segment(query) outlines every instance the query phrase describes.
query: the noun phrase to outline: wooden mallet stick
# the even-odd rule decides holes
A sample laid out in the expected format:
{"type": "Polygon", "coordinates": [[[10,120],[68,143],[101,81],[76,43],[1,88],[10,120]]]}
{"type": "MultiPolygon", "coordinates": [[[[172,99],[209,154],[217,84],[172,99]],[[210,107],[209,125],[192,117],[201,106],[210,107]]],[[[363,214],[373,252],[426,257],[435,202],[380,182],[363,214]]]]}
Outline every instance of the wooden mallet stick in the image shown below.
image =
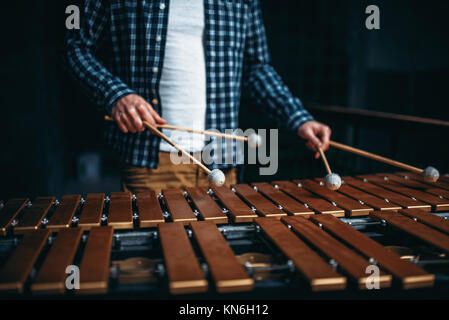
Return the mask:
{"type": "MultiPolygon", "coordinates": [[[[189,153],[175,143],[165,135],[157,129],[157,128],[146,121],[143,121],[143,124],[154,134],[158,136],[172,146],[177,150],[189,158],[197,165],[208,174],[208,178],[210,183],[215,186],[220,186],[224,185],[225,181],[225,176],[222,171],[218,169],[210,170],[203,164],[189,153]]],[[[113,118],[107,117],[111,119],[113,118]]],[[[106,120],[110,121],[109,119],[106,120]]]]}
{"type": "Polygon", "coordinates": [[[324,152],[321,147],[318,147],[318,149],[328,174],[325,178],[325,182],[326,186],[328,189],[336,191],[336,190],[340,189],[342,182],[341,177],[337,174],[333,173],[330,167],[327,159],[324,152]]]}
{"type": "MultiPolygon", "coordinates": [[[[195,129],[182,127],[178,126],[168,125],[164,125],[158,124],[156,128],[171,130],[182,131],[191,133],[195,133],[202,134],[208,136],[213,136],[231,140],[243,141],[248,143],[251,148],[255,148],[261,145],[261,138],[259,135],[255,134],[246,137],[215,132],[195,129]]],[[[110,117],[105,115],[105,121],[115,121],[110,117]]]]}
{"type": "Polygon", "coordinates": [[[410,171],[411,172],[417,173],[422,175],[426,181],[436,182],[439,178],[439,174],[438,170],[432,167],[427,167],[426,169],[422,169],[399,162],[388,158],[371,153],[367,152],[363,150],[352,147],[339,143],[330,140],[330,146],[348,152],[358,155],[387,164],[393,166],[410,171]]]}

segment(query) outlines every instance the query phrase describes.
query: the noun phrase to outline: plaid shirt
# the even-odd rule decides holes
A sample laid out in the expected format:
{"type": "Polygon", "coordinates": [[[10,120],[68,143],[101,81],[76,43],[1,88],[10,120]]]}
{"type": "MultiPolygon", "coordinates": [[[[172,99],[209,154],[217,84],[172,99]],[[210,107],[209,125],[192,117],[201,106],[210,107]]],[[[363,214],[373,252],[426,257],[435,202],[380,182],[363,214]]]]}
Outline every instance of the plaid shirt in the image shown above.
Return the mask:
{"type": "MultiPolygon", "coordinates": [[[[69,68],[91,97],[110,114],[112,108],[119,99],[129,94],[138,94],[150,102],[154,99],[160,101],[158,90],[164,59],[164,52],[167,35],[169,0],[86,0],[81,29],[68,32],[66,57],[69,68]],[[99,60],[96,50],[104,43],[108,43],[111,49],[108,59],[99,60]]],[[[218,129],[223,132],[227,129],[238,129],[238,115],[241,91],[245,90],[248,95],[260,108],[292,131],[296,131],[302,124],[313,119],[303,107],[299,99],[294,97],[270,64],[270,60],[259,0],[204,0],[205,12],[205,36],[207,91],[206,129],[218,129]]],[[[113,123],[107,125],[105,134],[108,142],[119,154],[124,161],[133,166],[157,168],[160,139],[147,131],[135,134],[124,134],[113,123]]],[[[234,161],[237,158],[235,144],[230,148],[224,141],[221,146],[222,150],[213,155],[215,162],[210,168],[225,168],[233,165],[223,165],[223,159],[230,159],[226,152],[232,152],[234,161]]],[[[152,105],[158,113],[163,117],[163,107],[159,104],[152,105]]]]}

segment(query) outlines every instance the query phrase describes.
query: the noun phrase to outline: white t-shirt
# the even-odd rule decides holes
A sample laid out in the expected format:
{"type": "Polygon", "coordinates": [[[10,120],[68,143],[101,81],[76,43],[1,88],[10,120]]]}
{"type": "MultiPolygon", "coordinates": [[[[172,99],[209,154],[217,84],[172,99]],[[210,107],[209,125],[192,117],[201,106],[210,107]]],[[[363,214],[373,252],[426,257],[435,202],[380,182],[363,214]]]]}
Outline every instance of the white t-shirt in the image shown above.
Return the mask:
{"type": "MultiPolygon", "coordinates": [[[[160,83],[160,93],[162,109],[162,117],[166,120],[167,124],[202,130],[205,130],[206,102],[206,71],[204,41],[205,25],[203,0],[170,0],[169,17],[164,62],[160,83]]],[[[188,152],[201,152],[205,144],[203,135],[167,130],[162,130],[166,135],[188,152]]],[[[160,150],[167,153],[176,150],[162,139],[160,150]]]]}

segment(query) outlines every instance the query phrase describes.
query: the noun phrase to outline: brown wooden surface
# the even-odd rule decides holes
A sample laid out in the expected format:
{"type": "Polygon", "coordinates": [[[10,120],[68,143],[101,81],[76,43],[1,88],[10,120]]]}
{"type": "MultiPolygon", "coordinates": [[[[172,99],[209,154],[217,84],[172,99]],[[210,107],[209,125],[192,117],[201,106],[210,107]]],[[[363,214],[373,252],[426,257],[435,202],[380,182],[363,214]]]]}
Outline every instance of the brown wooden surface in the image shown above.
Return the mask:
{"type": "Polygon", "coordinates": [[[258,215],[252,211],[232,190],[227,187],[223,186],[224,187],[211,187],[214,194],[218,199],[228,210],[231,216],[234,223],[241,223],[250,222],[254,220],[258,215]]]}
{"type": "Polygon", "coordinates": [[[0,234],[4,236],[7,234],[7,230],[11,225],[14,220],[18,215],[25,207],[29,200],[27,197],[23,199],[14,199],[7,201],[3,208],[0,212],[0,234]]]}
{"type": "Polygon", "coordinates": [[[399,172],[401,173],[396,173],[397,176],[408,179],[412,181],[415,181],[420,183],[420,184],[426,186],[423,188],[424,190],[429,188],[429,186],[433,188],[440,188],[449,191],[449,182],[444,181],[440,179],[438,181],[434,182],[425,181],[422,175],[418,175],[414,173],[406,172],[399,172]]]}
{"type": "Polygon", "coordinates": [[[258,187],[258,191],[270,199],[277,204],[283,207],[283,210],[287,212],[290,215],[310,215],[315,212],[307,208],[301,203],[288,196],[287,194],[277,189],[272,185],[268,183],[253,183],[252,186],[258,187]]]}
{"type": "MultiPolygon", "coordinates": [[[[429,193],[409,188],[402,185],[386,176],[384,177],[389,180],[385,180],[383,176],[363,175],[365,176],[359,176],[373,183],[400,194],[414,198],[430,205],[434,211],[444,211],[449,209],[449,200],[442,199],[429,193]]],[[[402,179],[397,177],[395,178],[402,179]]]]}
{"type": "Polygon", "coordinates": [[[439,181],[443,181],[449,183],[449,175],[444,175],[440,176],[440,177],[439,181]]]}
{"type": "Polygon", "coordinates": [[[91,227],[86,245],[80,266],[80,289],[75,292],[79,294],[104,294],[108,291],[110,267],[110,255],[112,247],[113,234],[114,230],[113,227],[108,226],[106,227],[91,227]]]}
{"type": "Polygon", "coordinates": [[[59,231],[57,236],[49,251],[34,283],[32,284],[31,289],[33,293],[48,294],[61,294],[65,292],[66,288],[65,282],[67,277],[66,270],[67,267],[73,264],[75,255],[77,251],[83,232],[81,228],[74,228],[70,229],[63,229],[59,231]]]}
{"type": "Polygon", "coordinates": [[[401,206],[388,202],[383,198],[377,197],[369,193],[365,192],[350,185],[344,182],[338,191],[343,194],[356,200],[360,200],[367,205],[377,210],[384,211],[396,211],[402,208],[401,206]]]}
{"type": "Polygon", "coordinates": [[[431,210],[431,206],[427,204],[386,189],[374,184],[361,180],[350,177],[342,177],[345,183],[384,199],[386,199],[390,202],[402,206],[402,208],[406,208],[410,209],[412,208],[416,208],[424,210],[429,211],[431,210]]]}
{"type": "Polygon", "coordinates": [[[130,193],[124,192],[122,193],[111,193],[110,198],[109,210],[108,217],[108,225],[114,227],[114,229],[133,229],[134,224],[133,221],[132,196],[130,193]]]}
{"type": "Polygon", "coordinates": [[[449,199],[449,191],[444,190],[440,189],[427,189],[426,192],[433,194],[437,196],[442,197],[448,199],[449,199]]]}
{"type": "Polygon", "coordinates": [[[280,209],[273,203],[262,195],[253,189],[253,188],[246,184],[241,184],[233,186],[239,196],[243,198],[251,205],[256,208],[257,212],[260,216],[267,217],[276,217],[280,219],[283,216],[287,216],[287,214],[280,209]]]}
{"type": "Polygon", "coordinates": [[[199,222],[193,222],[190,224],[196,240],[207,263],[216,287],[217,291],[221,293],[230,292],[248,291],[252,290],[254,284],[254,280],[248,276],[243,266],[239,263],[232,250],[218,229],[216,225],[208,221],[203,221],[199,222]]]}
{"type": "MultiPolygon", "coordinates": [[[[367,285],[368,276],[366,273],[367,267],[371,265],[369,261],[344,245],[307,219],[300,217],[288,217],[281,220],[291,226],[294,231],[309,242],[327,257],[336,261],[341,269],[349,275],[356,283],[360,290],[367,289],[367,285]]],[[[391,275],[386,274],[381,271],[379,278],[379,284],[382,288],[391,286],[392,279],[391,275]]]]}
{"type": "Polygon", "coordinates": [[[19,222],[14,228],[14,234],[21,234],[28,231],[35,230],[39,229],[42,224],[43,220],[46,216],[51,208],[56,199],[55,197],[39,197],[34,200],[32,206],[25,209],[22,213],[20,217],[19,222]]]}
{"type": "Polygon", "coordinates": [[[186,190],[190,198],[194,204],[200,214],[201,218],[206,221],[211,221],[217,224],[224,224],[228,223],[228,219],[216,202],[210,197],[204,189],[200,188],[187,188],[186,190]]]}
{"type": "Polygon", "coordinates": [[[375,241],[336,218],[328,215],[315,215],[310,218],[313,222],[321,225],[323,229],[331,234],[338,239],[344,242],[362,254],[367,258],[372,258],[384,269],[400,280],[404,289],[410,289],[422,287],[429,287],[434,285],[434,275],[430,274],[413,264],[407,261],[401,259],[399,255],[387,249],[375,241]]]}
{"type": "Polygon", "coordinates": [[[78,223],[78,227],[88,230],[93,227],[101,225],[101,220],[103,212],[105,195],[103,194],[88,194],[85,202],[82,208],[78,223]]]}
{"type": "Polygon", "coordinates": [[[337,217],[344,217],[345,211],[335,206],[331,203],[312,193],[308,191],[294,183],[289,181],[276,181],[271,184],[279,187],[279,189],[286,193],[305,204],[317,213],[322,214],[329,214],[333,215],[337,217]]]}
{"type": "Polygon", "coordinates": [[[449,220],[443,218],[431,213],[417,209],[409,209],[405,210],[399,210],[400,213],[418,221],[419,222],[427,225],[447,234],[449,234],[449,220]]]}
{"type": "Polygon", "coordinates": [[[307,280],[310,286],[313,291],[342,290],[346,288],[346,278],[338,273],[313,250],[309,247],[293,233],[281,222],[274,219],[258,218],[256,222],[267,236],[294,264],[296,268],[307,280]]]}
{"type": "Polygon", "coordinates": [[[157,227],[160,223],[164,223],[165,221],[159,202],[157,194],[153,190],[148,190],[137,193],[137,204],[139,216],[139,222],[140,228],[148,228],[157,227]]]}
{"type": "Polygon", "coordinates": [[[65,195],[61,200],[60,204],[57,206],[52,215],[49,222],[46,227],[52,230],[57,230],[70,227],[72,223],[72,220],[78,208],[80,203],[81,197],[80,195],[65,195]]]}
{"type": "Polygon", "coordinates": [[[366,216],[374,209],[361,204],[357,201],[335,191],[330,190],[323,186],[312,180],[295,180],[294,183],[299,183],[306,189],[326,199],[335,203],[339,207],[345,210],[346,216],[350,217],[361,216],[366,216]]]}
{"type": "Polygon", "coordinates": [[[162,192],[164,196],[166,204],[170,213],[173,222],[183,222],[186,226],[189,222],[198,221],[187,201],[184,196],[182,191],[177,189],[171,189],[167,190],[163,190],[162,192]]]}
{"type": "Polygon", "coordinates": [[[24,289],[24,285],[29,275],[43,248],[44,248],[51,233],[49,230],[42,229],[40,230],[35,230],[27,233],[20,242],[6,262],[0,271],[0,291],[6,291],[10,292],[23,293],[24,289]]]}
{"type": "Polygon", "coordinates": [[[172,294],[181,294],[205,292],[208,288],[208,284],[191,244],[186,232],[182,223],[168,223],[159,225],[159,231],[169,283],[169,289],[172,294]]]}
{"type": "Polygon", "coordinates": [[[380,220],[384,220],[388,223],[397,228],[405,232],[446,252],[449,252],[449,236],[425,225],[415,221],[405,216],[392,213],[388,213],[374,212],[370,216],[376,219],[380,220]]]}

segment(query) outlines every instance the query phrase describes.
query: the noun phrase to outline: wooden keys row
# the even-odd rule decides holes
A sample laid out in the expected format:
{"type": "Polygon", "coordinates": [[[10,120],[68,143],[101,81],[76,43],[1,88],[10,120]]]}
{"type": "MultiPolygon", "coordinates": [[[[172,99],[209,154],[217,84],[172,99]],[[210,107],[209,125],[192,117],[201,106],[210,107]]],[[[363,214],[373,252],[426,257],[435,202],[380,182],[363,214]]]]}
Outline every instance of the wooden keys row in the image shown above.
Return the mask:
{"type": "MultiPolygon", "coordinates": [[[[285,258],[297,271],[290,276],[302,278],[313,291],[345,290],[351,283],[360,290],[369,289],[370,273],[366,271],[375,264],[379,269],[378,280],[380,288],[392,287],[392,280],[396,279],[404,289],[408,289],[433,286],[434,276],[389,250],[377,242],[330,214],[302,215],[265,218],[256,218],[254,224],[261,228],[256,233],[266,238],[285,258]]],[[[76,272],[79,265],[80,287],[73,293],[96,295],[108,292],[110,285],[110,269],[114,230],[111,226],[93,227],[87,231],[81,228],[67,228],[58,230],[48,242],[53,230],[41,229],[27,232],[0,269],[0,293],[11,292],[23,293],[28,288],[34,294],[61,294],[67,291],[67,273],[76,272]],[[37,273],[30,277],[33,267],[37,273]]],[[[173,294],[201,293],[213,288],[220,293],[247,291],[254,289],[255,282],[241,263],[214,221],[192,221],[186,227],[184,222],[163,223],[157,226],[163,257],[163,262],[168,278],[168,289],[173,294]],[[208,274],[202,266],[207,265],[208,274]]],[[[374,219],[384,221],[393,228],[397,228],[439,250],[449,253],[449,222],[422,210],[402,210],[398,212],[376,211],[369,214],[374,219]]],[[[122,195],[115,195],[116,200],[122,195]]]]}
{"type": "Polygon", "coordinates": [[[401,209],[418,209],[437,212],[449,210],[449,191],[446,187],[447,182],[433,183],[421,181],[418,175],[398,173],[400,174],[364,175],[355,178],[343,176],[343,186],[337,191],[328,190],[323,184],[323,179],[308,180],[278,181],[267,183],[239,184],[230,189],[225,187],[215,187],[209,190],[202,188],[171,189],[163,190],[161,196],[151,191],[140,192],[133,197],[130,193],[112,193],[109,198],[102,194],[88,194],[85,200],[79,195],[66,195],[58,203],[54,197],[39,197],[30,202],[29,199],[15,199],[5,202],[0,212],[0,233],[4,236],[9,233],[20,234],[33,230],[46,228],[55,231],[72,227],[79,227],[86,230],[96,226],[107,225],[116,229],[155,228],[161,223],[170,222],[180,222],[185,225],[197,221],[211,221],[216,224],[237,223],[248,223],[259,217],[273,217],[279,219],[289,216],[308,216],[318,214],[328,214],[338,217],[352,217],[367,216],[374,211],[397,211],[401,209]]]}
{"type": "MultiPolygon", "coordinates": [[[[64,229],[58,232],[55,240],[46,253],[44,249],[49,246],[48,240],[52,232],[48,229],[43,229],[27,232],[19,244],[0,271],[0,292],[23,293],[32,270],[39,258],[43,256],[44,260],[35,279],[30,288],[34,294],[60,294],[66,292],[66,280],[71,267],[75,261],[75,256],[79,248],[83,231],[80,227],[75,229],[64,229]]],[[[99,294],[108,292],[109,276],[110,255],[112,247],[113,227],[95,227],[90,230],[79,268],[80,286],[75,292],[79,294],[99,294]]]]}

